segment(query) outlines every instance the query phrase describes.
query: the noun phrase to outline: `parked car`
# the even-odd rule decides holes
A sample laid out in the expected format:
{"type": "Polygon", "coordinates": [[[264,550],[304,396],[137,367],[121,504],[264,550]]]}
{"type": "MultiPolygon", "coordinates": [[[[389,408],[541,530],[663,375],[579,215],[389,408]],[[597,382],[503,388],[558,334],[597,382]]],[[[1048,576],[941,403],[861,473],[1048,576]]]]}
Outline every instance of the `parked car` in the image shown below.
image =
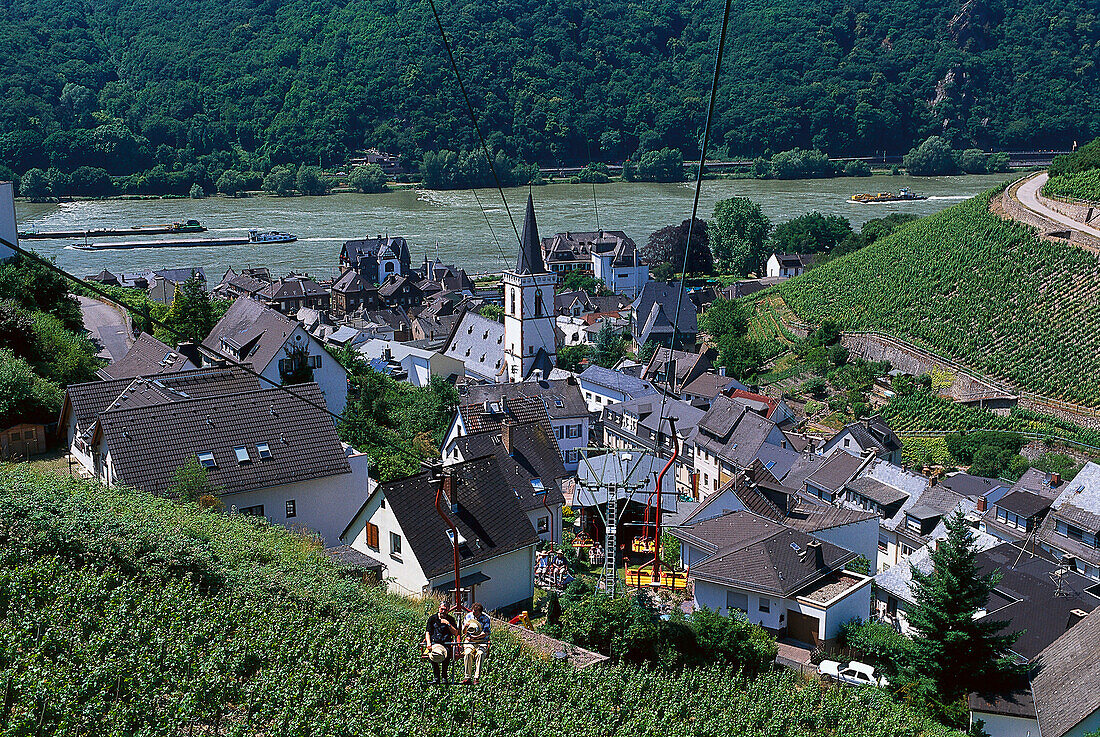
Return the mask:
{"type": "Polygon", "coordinates": [[[818,674],[825,678],[831,678],[845,684],[862,686],[871,685],[886,687],[889,683],[885,676],[877,677],[872,666],[856,661],[851,661],[845,665],[837,661],[825,660],[818,665],[818,674]]]}

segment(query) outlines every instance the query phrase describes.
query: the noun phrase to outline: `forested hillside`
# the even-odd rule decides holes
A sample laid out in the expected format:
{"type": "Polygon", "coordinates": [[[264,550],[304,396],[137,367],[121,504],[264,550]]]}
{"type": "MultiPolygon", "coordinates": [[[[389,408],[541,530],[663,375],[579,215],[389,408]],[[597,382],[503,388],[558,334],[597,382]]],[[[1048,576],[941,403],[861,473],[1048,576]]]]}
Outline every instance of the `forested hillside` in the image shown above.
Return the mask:
{"type": "MultiPolygon", "coordinates": [[[[0,132],[0,163],[20,174],[33,167],[70,172],[85,164],[121,176],[163,165],[155,177],[186,170],[193,181],[213,182],[225,168],[264,172],[279,163],[339,164],[350,150],[367,145],[398,152],[415,164],[426,151],[469,148],[475,140],[425,0],[144,0],[11,0],[0,5],[0,132]]],[[[756,155],[799,147],[821,149],[832,155],[904,152],[931,132],[944,135],[958,148],[1064,147],[1100,133],[1100,20],[1092,0],[843,0],[749,0],[735,5],[714,138],[716,155],[756,155]]],[[[695,154],[721,10],[718,0],[601,1],[445,0],[438,5],[491,145],[516,159],[546,164],[625,159],[640,150],[680,147],[689,158],[695,154]]]]}
{"type": "Polygon", "coordinates": [[[877,689],[844,689],[782,673],[767,674],[748,684],[735,672],[714,667],[674,674],[628,666],[578,671],[563,663],[539,659],[497,631],[478,687],[426,687],[428,666],[419,659],[426,609],[344,577],[305,539],[252,517],[225,515],[147,495],[5,465],[0,468],[0,675],[6,688],[0,715],[6,734],[337,735],[617,736],[676,735],[927,737],[956,735],[877,689]]]}
{"type": "Polygon", "coordinates": [[[849,329],[875,329],[912,341],[990,375],[1008,379],[1022,389],[1095,407],[1100,406],[1100,276],[1096,256],[1076,247],[1037,238],[1031,228],[1001,219],[989,211],[991,192],[911,224],[861,250],[829,262],[776,288],[800,319],[816,323],[830,317],[849,329]]]}

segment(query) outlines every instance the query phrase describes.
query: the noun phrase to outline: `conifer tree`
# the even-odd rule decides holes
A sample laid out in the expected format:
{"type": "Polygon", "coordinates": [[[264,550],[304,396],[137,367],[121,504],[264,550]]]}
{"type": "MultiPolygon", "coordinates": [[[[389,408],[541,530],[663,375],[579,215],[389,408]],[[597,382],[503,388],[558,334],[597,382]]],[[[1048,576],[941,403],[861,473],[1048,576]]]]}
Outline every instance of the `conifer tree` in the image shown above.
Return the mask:
{"type": "Polygon", "coordinates": [[[1014,670],[1008,651],[1021,633],[1002,634],[1006,621],[978,620],[978,612],[986,608],[990,594],[1000,579],[1000,572],[980,573],[976,559],[976,544],[968,524],[960,512],[946,520],[947,535],[932,554],[933,571],[926,574],[911,565],[913,580],[912,589],[916,606],[908,612],[908,623],[916,631],[914,666],[918,674],[932,679],[944,701],[954,701],[979,685],[985,687],[1014,670]]]}

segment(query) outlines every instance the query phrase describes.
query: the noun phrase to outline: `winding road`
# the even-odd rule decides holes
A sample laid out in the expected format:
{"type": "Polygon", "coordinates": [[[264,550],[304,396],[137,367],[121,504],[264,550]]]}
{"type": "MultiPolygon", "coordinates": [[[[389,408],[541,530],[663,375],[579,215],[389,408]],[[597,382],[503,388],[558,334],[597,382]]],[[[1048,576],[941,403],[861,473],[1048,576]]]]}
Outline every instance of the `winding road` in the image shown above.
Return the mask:
{"type": "Polygon", "coordinates": [[[133,343],[133,339],[128,330],[122,313],[117,309],[103,302],[84,296],[78,296],[85,328],[89,332],[89,336],[100,349],[99,356],[114,361],[122,357],[133,343]]]}
{"type": "Polygon", "coordinates": [[[1016,198],[1024,208],[1047,220],[1091,236],[1100,241],[1100,229],[1080,222],[1068,216],[1047,207],[1039,198],[1039,192],[1050,176],[1047,172],[1043,172],[1023,182],[1015,191],[1016,198]]]}

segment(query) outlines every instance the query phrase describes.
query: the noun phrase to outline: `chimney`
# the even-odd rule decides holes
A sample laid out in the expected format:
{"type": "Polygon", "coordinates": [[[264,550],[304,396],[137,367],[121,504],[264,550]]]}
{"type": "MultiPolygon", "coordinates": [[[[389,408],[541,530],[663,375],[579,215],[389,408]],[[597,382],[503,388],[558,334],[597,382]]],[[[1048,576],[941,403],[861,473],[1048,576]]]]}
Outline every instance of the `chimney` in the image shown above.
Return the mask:
{"type": "Polygon", "coordinates": [[[510,456],[513,454],[513,437],[514,423],[510,420],[506,420],[502,422],[501,431],[501,441],[504,448],[510,456]]]}
{"type": "Polygon", "coordinates": [[[453,466],[444,469],[443,484],[443,491],[450,504],[450,510],[452,514],[458,514],[458,504],[457,491],[458,483],[457,472],[453,466]]]}
{"type": "Polygon", "coordinates": [[[720,366],[718,370],[718,375],[721,377],[726,377],[727,373],[727,368],[724,366],[720,366]]]}
{"type": "Polygon", "coordinates": [[[977,511],[983,513],[987,511],[987,497],[983,495],[977,499],[977,511]]]}
{"type": "MultiPolygon", "coordinates": [[[[1060,477],[1060,473],[1052,472],[1050,480],[1050,486],[1055,487],[1059,485],[1061,481],[1060,477]]],[[[181,344],[181,353],[183,346],[181,344]]]]}
{"type": "Polygon", "coordinates": [[[824,566],[823,549],[821,541],[815,539],[806,544],[811,554],[813,557],[815,568],[823,568],[824,566]]]}
{"type": "Polygon", "coordinates": [[[185,341],[179,344],[176,351],[185,357],[197,366],[202,366],[202,357],[195,342],[185,341]]]}
{"type": "Polygon", "coordinates": [[[1068,630],[1077,624],[1082,620],[1088,616],[1089,613],[1079,608],[1076,608],[1070,611],[1066,629],[1068,630]]]}

